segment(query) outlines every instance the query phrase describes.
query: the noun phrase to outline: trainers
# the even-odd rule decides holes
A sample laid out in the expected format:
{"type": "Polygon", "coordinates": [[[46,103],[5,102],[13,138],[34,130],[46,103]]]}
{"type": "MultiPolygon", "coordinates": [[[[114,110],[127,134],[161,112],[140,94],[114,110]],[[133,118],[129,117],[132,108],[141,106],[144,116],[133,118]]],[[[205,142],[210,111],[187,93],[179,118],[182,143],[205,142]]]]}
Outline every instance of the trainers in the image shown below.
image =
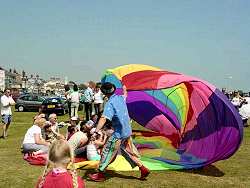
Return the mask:
{"type": "Polygon", "coordinates": [[[145,180],[146,178],[150,173],[149,169],[144,166],[142,166],[139,168],[141,173],[141,177],[138,179],[142,180],[145,180]]]}
{"type": "Polygon", "coordinates": [[[99,173],[90,174],[88,175],[91,180],[93,181],[100,182],[105,181],[106,177],[105,179],[105,176],[103,172],[97,172],[99,173]]]}

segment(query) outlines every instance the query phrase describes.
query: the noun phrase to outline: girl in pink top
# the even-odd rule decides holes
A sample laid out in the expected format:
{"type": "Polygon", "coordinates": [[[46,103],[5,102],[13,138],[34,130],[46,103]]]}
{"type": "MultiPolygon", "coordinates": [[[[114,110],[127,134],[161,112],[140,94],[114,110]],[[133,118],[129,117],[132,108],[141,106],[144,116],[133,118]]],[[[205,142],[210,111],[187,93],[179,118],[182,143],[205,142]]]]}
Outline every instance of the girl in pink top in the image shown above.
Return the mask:
{"type": "Polygon", "coordinates": [[[85,187],[84,182],[77,174],[75,170],[67,170],[67,166],[74,161],[73,160],[71,149],[65,140],[57,140],[52,143],[52,144],[49,151],[48,160],[47,164],[44,170],[44,172],[42,176],[39,180],[36,187],[39,188],[59,188],[57,187],[64,188],[83,188],[85,187]]]}

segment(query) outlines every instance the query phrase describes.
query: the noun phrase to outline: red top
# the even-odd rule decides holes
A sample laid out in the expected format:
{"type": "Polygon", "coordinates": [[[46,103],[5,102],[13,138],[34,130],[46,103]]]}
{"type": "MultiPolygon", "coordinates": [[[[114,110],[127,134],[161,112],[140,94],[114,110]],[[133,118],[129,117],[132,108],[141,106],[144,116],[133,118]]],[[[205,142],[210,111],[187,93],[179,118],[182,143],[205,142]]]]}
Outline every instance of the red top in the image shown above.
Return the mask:
{"type": "MultiPolygon", "coordinates": [[[[45,188],[73,188],[73,180],[72,175],[68,172],[59,173],[55,173],[52,171],[50,171],[47,175],[44,182],[42,187],[45,188]]],[[[84,182],[78,175],[78,188],[85,188],[84,182]]],[[[38,188],[41,180],[41,178],[40,178],[36,186],[36,188],[38,188]]]]}

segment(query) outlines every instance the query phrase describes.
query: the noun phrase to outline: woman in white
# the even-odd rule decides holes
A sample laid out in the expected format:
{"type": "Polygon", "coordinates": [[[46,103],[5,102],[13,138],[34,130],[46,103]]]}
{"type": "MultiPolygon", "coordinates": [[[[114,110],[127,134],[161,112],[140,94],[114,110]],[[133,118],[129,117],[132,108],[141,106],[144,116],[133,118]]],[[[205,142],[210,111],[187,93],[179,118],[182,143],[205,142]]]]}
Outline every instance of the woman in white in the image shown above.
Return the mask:
{"type": "Polygon", "coordinates": [[[42,138],[41,129],[42,128],[44,127],[46,123],[46,119],[44,118],[39,118],[34,121],[34,125],[28,129],[25,135],[23,142],[23,150],[25,153],[30,152],[39,152],[44,153],[48,152],[48,147],[50,144],[51,143],[47,142],[42,138]]]}
{"type": "Polygon", "coordinates": [[[94,91],[94,104],[95,114],[99,116],[101,115],[102,108],[103,104],[103,95],[101,91],[99,86],[96,86],[95,90],[94,91]]]}
{"type": "Polygon", "coordinates": [[[80,93],[79,93],[77,85],[75,84],[73,87],[73,91],[70,95],[69,97],[71,102],[71,117],[78,117],[78,111],[80,99],[80,93]]]}

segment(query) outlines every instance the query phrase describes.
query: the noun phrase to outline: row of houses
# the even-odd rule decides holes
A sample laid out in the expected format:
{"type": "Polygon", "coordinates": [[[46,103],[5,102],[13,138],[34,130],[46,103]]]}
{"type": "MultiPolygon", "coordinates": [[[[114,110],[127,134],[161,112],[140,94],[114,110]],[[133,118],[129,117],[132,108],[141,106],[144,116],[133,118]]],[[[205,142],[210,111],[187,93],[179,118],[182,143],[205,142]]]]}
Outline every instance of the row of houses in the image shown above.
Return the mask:
{"type": "Polygon", "coordinates": [[[37,93],[46,93],[50,92],[55,93],[60,93],[64,91],[64,87],[65,83],[66,82],[61,79],[56,77],[53,77],[48,80],[47,81],[41,78],[37,75],[36,76],[30,75],[28,76],[24,74],[20,74],[16,71],[7,70],[1,67],[0,68],[0,90],[2,91],[6,88],[10,88],[11,90],[22,91],[37,93]]]}

